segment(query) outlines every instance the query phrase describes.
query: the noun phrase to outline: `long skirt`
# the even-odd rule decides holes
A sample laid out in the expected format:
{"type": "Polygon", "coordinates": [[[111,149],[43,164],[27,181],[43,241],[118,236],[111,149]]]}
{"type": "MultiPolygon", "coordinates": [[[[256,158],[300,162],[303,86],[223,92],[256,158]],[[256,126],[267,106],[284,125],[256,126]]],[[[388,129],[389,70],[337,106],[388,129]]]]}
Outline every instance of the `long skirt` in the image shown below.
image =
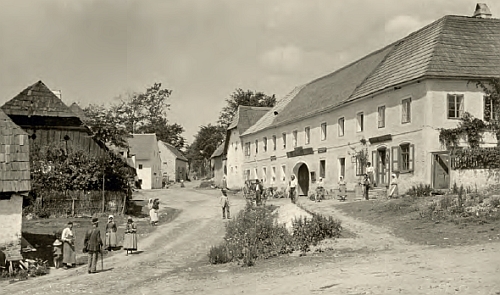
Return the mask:
{"type": "Polygon", "coordinates": [[[106,234],[106,238],[105,243],[106,247],[116,247],[117,245],[117,239],[116,232],[112,232],[114,231],[110,232],[107,232],[106,234]]]}
{"type": "Polygon", "coordinates": [[[340,186],[339,184],[339,196],[343,196],[347,195],[346,189],[346,185],[345,184],[341,184],[340,186]]]}
{"type": "Polygon", "coordinates": [[[63,263],[71,265],[76,264],[76,255],[74,246],[69,244],[68,242],[64,242],[63,245],[63,263]]]}
{"type": "Polygon", "coordinates": [[[126,250],[137,250],[137,234],[135,233],[126,233],[124,236],[123,249],[126,250]]]}

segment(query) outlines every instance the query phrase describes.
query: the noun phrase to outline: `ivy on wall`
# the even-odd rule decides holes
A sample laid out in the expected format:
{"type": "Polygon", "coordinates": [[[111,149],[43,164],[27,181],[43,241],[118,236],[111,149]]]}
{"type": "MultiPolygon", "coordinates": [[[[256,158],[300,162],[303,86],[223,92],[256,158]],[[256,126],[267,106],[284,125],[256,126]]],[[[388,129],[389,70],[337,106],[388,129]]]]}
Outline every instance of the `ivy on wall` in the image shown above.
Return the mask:
{"type": "Polygon", "coordinates": [[[473,149],[469,148],[462,148],[454,149],[451,155],[451,168],[460,170],[473,169],[496,169],[500,168],[500,147],[495,147],[493,148],[477,148],[473,149]]]}

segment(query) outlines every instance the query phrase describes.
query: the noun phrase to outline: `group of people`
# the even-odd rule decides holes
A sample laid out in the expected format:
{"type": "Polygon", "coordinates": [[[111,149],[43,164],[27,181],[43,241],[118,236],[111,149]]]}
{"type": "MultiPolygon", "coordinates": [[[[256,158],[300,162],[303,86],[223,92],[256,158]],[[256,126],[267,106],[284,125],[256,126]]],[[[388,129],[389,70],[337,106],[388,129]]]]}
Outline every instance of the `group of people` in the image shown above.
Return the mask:
{"type": "MultiPolygon", "coordinates": [[[[104,249],[113,251],[117,246],[117,227],[114,221],[114,216],[110,215],[106,224],[104,241],[102,240],[100,230],[98,226],[99,222],[98,218],[92,218],[92,227],[86,233],[84,239],[84,247],[82,251],[88,254],[88,274],[96,272],[98,254],[104,249]]],[[[62,263],[63,268],[67,269],[76,265],[76,254],[75,243],[76,237],[73,230],[73,223],[70,221],[60,235],[56,234],[56,238],[53,244],[53,250],[54,264],[55,268],[60,268],[62,263]]],[[[126,250],[126,255],[137,250],[137,228],[131,216],[128,216],[123,241],[123,249],[126,250]]]]}

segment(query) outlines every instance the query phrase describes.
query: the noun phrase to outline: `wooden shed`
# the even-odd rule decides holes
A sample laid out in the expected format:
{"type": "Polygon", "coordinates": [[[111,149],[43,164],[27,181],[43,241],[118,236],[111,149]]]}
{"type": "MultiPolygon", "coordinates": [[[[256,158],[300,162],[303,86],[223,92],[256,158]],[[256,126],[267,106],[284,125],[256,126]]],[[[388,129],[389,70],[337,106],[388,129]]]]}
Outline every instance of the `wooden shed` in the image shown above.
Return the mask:
{"type": "Polygon", "coordinates": [[[83,150],[95,155],[102,155],[108,148],[101,142],[94,139],[91,131],[82,121],[78,114],[76,114],[57,97],[41,80],[25,89],[11,100],[4,104],[1,108],[13,121],[27,132],[29,136],[30,146],[44,146],[55,143],[60,143],[74,149],[83,150]]]}
{"type": "Polygon", "coordinates": [[[4,265],[6,261],[22,260],[21,249],[22,213],[23,195],[27,194],[31,188],[30,176],[29,145],[28,134],[13,122],[4,112],[0,110],[0,265],[4,265]]]}

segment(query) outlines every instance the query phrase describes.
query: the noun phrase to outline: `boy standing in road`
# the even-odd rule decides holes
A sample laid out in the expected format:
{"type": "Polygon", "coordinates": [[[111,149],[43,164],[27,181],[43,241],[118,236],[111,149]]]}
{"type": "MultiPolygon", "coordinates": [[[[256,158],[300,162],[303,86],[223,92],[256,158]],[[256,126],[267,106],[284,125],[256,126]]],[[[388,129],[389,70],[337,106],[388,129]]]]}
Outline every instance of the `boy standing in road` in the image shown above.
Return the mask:
{"type": "Polygon", "coordinates": [[[230,219],[230,208],[229,199],[227,195],[227,193],[225,189],[221,189],[221,192],[222,194],[219,201],[222,208],[223,218],[224,219],[226,219],[226,210],[227,212],[227,218],[230,219]]]}

